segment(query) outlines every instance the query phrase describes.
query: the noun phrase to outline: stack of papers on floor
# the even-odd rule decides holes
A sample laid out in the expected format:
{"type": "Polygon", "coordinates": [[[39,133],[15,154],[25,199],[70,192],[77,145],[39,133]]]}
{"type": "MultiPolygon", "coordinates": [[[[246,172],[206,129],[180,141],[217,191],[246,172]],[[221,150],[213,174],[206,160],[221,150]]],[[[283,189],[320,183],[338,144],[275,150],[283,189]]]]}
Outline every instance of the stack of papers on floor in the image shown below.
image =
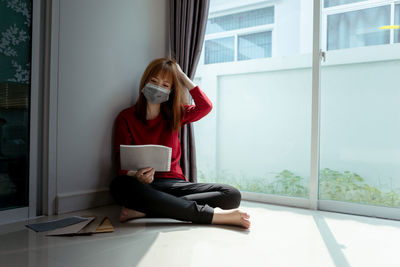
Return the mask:
{"type": "Polygon", "coordinates": [[[102,216],[94,216],[89,215],[85,216],[75,216],[62,219],[55,220],[42,223],[31,224],[25,225],[36,232],[50,231],[45,235],[50,236],[61,236],[84,235],[89,235],[98,233],[113,232],[114,228],[111,223],[108,217],[102,216]]]}

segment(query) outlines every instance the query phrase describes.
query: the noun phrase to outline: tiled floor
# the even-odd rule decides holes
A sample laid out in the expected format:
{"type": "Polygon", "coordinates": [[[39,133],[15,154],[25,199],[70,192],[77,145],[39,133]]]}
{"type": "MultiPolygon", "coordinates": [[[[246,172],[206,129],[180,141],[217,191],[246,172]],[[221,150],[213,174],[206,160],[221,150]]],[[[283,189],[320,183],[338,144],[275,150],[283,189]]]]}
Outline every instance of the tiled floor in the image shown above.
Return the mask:
{"type": "MultiPolygon", "coordinates": [[[[400,266],[400,221],[395,221],[300,209],[247,202],[243,202],[241,207],[251,214],[252,227],[249,231],[227,226],[195,225],[167,219],[140,219],[121,224],[117,220],[120,209],[116,206],[109,206],[63,215],[59,217],[90,214],[106,215],[110,217],[116,229],[115,233],[108,233],[75,237],[46,237],[44,233],[37,233],[25,227],[26,222],[15,223],[0,227],[0,267],[24,266],[39,267],[54,266],[95,267],[153,266],[186,266],[239,266],[243,267],[264,266],[294,266],[319,267],[338,266],[342,267],[353,266],[400,266]]],[[[48,216],[35,221],[43,221],[56,218],[48,216]]]]}

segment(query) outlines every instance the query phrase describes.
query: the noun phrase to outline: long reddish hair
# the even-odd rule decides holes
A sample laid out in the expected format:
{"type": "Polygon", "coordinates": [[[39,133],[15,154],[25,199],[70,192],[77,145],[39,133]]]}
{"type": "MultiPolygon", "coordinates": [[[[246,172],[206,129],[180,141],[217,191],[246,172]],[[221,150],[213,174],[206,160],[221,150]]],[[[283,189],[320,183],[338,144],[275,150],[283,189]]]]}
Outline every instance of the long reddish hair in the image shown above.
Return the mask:
{"type": "Polygon", "coordinates": [[[179,74],[175,60],[168,58],[160,58],[154,60],[148,65],[143,74],[141,79],[140,86],[139,97],[136,103],[135,114],[146,125],[147,101],[142,92],[145,85],[149,82],[152,77],[160,76],[161,77],[171,77],[172,81],[171,90],[168,101],[160,104],[160,111],[169,124],[169,128],[173,131],[178,130],[180,126],[184,108],[183,105],[187,103],[187,96],[186,91],[179,78],[179,74]]]}

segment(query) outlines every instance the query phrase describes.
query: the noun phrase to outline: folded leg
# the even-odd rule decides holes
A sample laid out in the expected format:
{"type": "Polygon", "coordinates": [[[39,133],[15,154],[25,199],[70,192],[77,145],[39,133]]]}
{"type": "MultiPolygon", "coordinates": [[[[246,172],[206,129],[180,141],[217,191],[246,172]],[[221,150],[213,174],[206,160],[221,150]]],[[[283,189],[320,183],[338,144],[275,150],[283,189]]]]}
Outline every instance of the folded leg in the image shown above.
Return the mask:
{"type": "Polygon", "coordinates": [[[241,192],[232,186],[224,184],[204,183],[194,183],[188,182],[178,179],[168,179],[158,178],[152,183],[153,187],[159,190],[178,197],[188,200],[194,201],[200,205],[208,205],[212,207],[219,207],[223,209],[231,209],[239,207],[241,199],[241,192]]]}
{"type": "Polygon", "coordinates": [[[143,184],[133,177],[125,176],[117,176],[112,182],[110,186],[110,191],[115,201],[126,208],[136,210],[145,213],[150,216],[170,218],[185,221],[190,221],[196,223],[211,223],[214,211],[209,205],[196,203],[196,201],[175,196],[166,192],[160,191],[157,187],[150,184],[143,184]]]}

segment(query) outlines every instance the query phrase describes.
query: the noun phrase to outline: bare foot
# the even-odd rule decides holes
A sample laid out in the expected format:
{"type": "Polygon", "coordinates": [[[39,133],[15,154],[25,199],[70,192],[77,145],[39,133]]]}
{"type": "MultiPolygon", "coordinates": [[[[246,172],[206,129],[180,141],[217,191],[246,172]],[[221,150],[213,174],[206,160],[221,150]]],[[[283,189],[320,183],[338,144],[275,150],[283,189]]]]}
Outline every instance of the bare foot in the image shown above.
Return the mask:
{"type": "Polygon", "coordinates": [[[134,210],[123,207],[121,209],[120,218],[120,222],[124,222],[131,219],[140,218],[145,216],[147,214],[134,210]]]}
{"type": "Polygon", "coordinates": [[[224,210],[223,210],[219,208],[215,208],[214,211],[214,215],[212,220],[212,224],[221,224],[234,225],[242,227],[246,229],[250,228],[250,215],[238,209],[224,210]]]}

